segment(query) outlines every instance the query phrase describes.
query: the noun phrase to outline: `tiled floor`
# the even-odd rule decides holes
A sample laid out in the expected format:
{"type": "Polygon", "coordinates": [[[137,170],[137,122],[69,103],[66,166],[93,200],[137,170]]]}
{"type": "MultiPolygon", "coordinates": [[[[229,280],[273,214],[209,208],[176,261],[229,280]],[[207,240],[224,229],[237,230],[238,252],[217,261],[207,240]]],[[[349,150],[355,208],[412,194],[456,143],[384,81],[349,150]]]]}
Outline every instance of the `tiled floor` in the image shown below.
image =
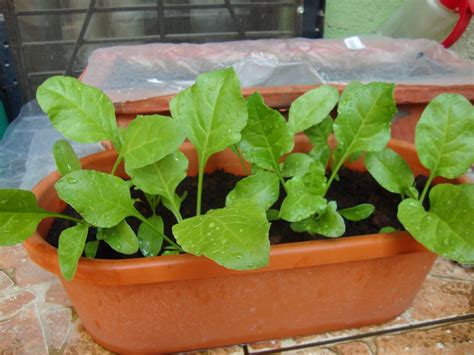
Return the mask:
{"type": "MultiPolygon", "coordinates": [[[[399,317],[383,325],[352,329],[311,336],[299,337],[206,351],[200,353],[219,354],[272,353],[277,352],[303,354],[474,354],[474,270],[468,270],[446,260],[438,259],[412,306],[399,317]]],[[[21,246],[0,247],[0,353],[5,354],[109,354],[109,352],[94,342],[82,326],[63,289],[56,278],[33,264],[27,257],[21,246]]]]}

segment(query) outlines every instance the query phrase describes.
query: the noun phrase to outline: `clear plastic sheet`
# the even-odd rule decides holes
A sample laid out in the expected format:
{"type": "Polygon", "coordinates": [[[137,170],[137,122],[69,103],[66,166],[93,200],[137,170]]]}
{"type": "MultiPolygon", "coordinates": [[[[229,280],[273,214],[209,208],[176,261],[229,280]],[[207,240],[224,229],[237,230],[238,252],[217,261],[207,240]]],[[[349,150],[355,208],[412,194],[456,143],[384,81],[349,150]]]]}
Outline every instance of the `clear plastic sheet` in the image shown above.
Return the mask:
{"type": "MultiPolygon", "coordinates": [[[[122,46],[99,49],[92,54],[83,81],[102,89],[116,102],[141,99],[175,93],[191,85],[198,74],[218,68],[233,66],[238,73],[244,87],[330,83],[343,83],[353,80],[439,85],[474,84],[474,65],[433,41],[423,40],[404,40],[379,37],[353,37],[342,40],[312,40],[308,39],[262,40],[200,44],[154,44],[134,46],[122,46]]],[[[8,128],[0,145],[0,187],[18,187],[30,189],[43,177],[55,169],[52,147],[56,140],[64,137],[53,128],[47,117],[34,101],[24,106],[19,116],[8,128]]],[[[102,150],[101,144],[85,144],[71,143],[80,157],[102,150]]]]}
{"type": "Polygon", "coordinates": [[[102,89],[116,102],[135,100],[175,93],[191,85],[198,74],[215,69],[233,66],[240,77],[243,87],[316,84],[321,83],[345,83],[352,80],[369,81],[380,81],[410,84],[443,85],[474,84],[474,64],[451,51],[446,49],[436,42],[422,39],[394,39],[386,37],[369,36],[327,40],[317,40],[296,38],[292,39],[251,40],[231,42],[199,44],[170,44],[164,43],[113,47],[98,49],[91,54],[86,72],[83,77],[84,82],[102,89]]]}
{"type": "MultiPolygon", "coordinates": [[[[41,110],[35,101],[32,101],[23,107],[19,115],[10,125],[5,133],[4,137],[0,142],[0,188],[14,188],[31,189],[45,176],[56,169],[52,152],[52,148],[56,140],[65,138],[52,125],[49,119],[41,110]]],[[[78,156],[82,157],[103,150],[101,144],[83,144],[70,141],[78,156]]]]}

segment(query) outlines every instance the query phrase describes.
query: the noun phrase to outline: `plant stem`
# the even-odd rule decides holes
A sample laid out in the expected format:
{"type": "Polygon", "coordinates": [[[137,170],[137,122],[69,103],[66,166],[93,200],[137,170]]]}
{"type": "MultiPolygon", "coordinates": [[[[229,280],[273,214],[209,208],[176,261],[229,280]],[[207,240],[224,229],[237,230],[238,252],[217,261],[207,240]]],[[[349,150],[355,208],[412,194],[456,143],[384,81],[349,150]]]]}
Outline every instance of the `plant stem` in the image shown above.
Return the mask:
{"type": "MultiPolygon", "coordinates": [[[[116,136],[111,139],[111,143],[112,143],[114,149],[118,152],[120,152],[122,145],[121,141],[119,137],[120,136],[116,136]]],[[[118,131],[117,129],[117,133],[118,135],[118,131]]]]}
{"type": "Polygon", "coordinates": [[[151,204],[152,211],[152,215],[154,216],[156,215],[156,211],[157,201],[159,200],[159,196],[156,196],[156,195],[152,197],[152,202],[151,200],[152,206],[151,204]]]}
{"type": "Polygon", "coordinates": [[[78,219],[70,216],[59,213],[48,213],[47,217],[52,217],[59,218],[72,221],[78,223],[88,223],[83,220],[78,219]]]}
{"type": "Polygon", "coordinates": [[[174,198],[170,198],[169,201],[171,203],[172,209],[170,209],[173,214],[179,223],[180,222],[184,219],[183,218],[180,212],[179,206],[176,205],[174,201],[174,198]]]}
{"type": "Polygon", "coordinates": [[[178,250],[184,252],[184,250],[178,245],[174,242],[167,236],[159,230],[144,217],[139,211],[135,210],[135,212],[134,216],[139,219],[142,223],[144,223],[152,229],[159,234],[163,236],[163,237],[167,242],[178,250]]]}
{"type": "MultiPolygon", "coordinates": [[[[154,216],[156,215],[156,208],[161,198],[159,195],[149,195],[145,193],[145,196],[149,204],[150,205],[154,216]]],[[[179,210],[179,206],[178,206],[174,203],[174,199],[171,197],[169,199],[172,208],[169,208],[177,220],[179,222],[183,220],[183,218],[179,210]]]]}
{"type": "Polygon", "coordinates": [[[245,161],[238,147],[234,144],[233,147],[233,149],[237,155],[239,159],[241,165],[243,169],[244,173],[246,176],[250,175],[245,163],[245,161]]]}
{"type": "Polygon", "coordinates": [[[184,219],[183,218],[179,210],[180,209],[176,209],[175,214],[175,216],[178,222],[180,222],[184,219]]]}
{"type": "Polygon", "coordinates": [[[435,177],[433,172],[430,172],[430,175],[428,179],[422,192],[421,196],[419,200],[422,205],[424,200],[424,199],[427,193],[428,189],[430,186],[434,178],[435,177]]]}
{"type": "Polygon", "coordinates": [[[279,165],[278,163],[274,163],[273,166],[274,166],[274,170],[275,174],[279,177],[281,183],[286,193],[288,194],[287,188],[286,188],[285,184],[285,180],[284,180],[280,170],[279,165]]]}
{"type": "Polygon", "coordinates": [[[340,159],[336,165],[335,169],[332,170],[331,173],[330,177],[328,181],[326,189],[324,195],[328,191],[331,185],[337,174],[347,157],[348,156],[347,151],[346,152],[340,159]]]}
{"type": "Polygon", "coordinates": [[[144,194],[146,199],[152,211],[152,215],[154,216],[156,215],[155,208],[156,210],[157,200],[160,197],[156,195],[152,195],[145,193],[144,194]]]}
{"type": "Polygon", "coordinates": [[[176,247],[169,245],[171,246],[167,246],[163,249],[168,250],[174,250],[179,251],[182,249],[179,250],[175,248],[176,247]]]}
{"type": "Polygon", "coordinates": [[[170,203],[172,205],[167,208],[173,213],[173,214],[178,222],[180,222],[184,219],[183,218],[180,212],[179,206],[176,205],[174,201],[174,198],[169,198],[168,200],[170,203]]]}
{"type": "Polygon", "coordinates": [[[115,175],[115,173],[122,160],[122,157],[119,155],[117,158],[117,160],[115,162],[111,172],[111,175],[115,175]]]}
{"type": "Polygon", "coordinates": [[[281,173],[282,172],[278,172],[277,174],[284,189],[287,194],[288,194],[287,187],[286,189],[285,181],[282,176],[281,173]]]}
{"type": "Polygon", "coordinates": [[[401,200],[403,201],[406,197],[404,192],[402,190],[401,195],[401,200]]]}
{"type": "Polygon", "coordinates": [[[204,170],[207,162],[207,158],[203,159],[200,158],[199,161],[198,181],[197,202],[196,210],[196,214],[198,217],[201,213],[201,208],[202,192],[203,180],[204,170]]]}

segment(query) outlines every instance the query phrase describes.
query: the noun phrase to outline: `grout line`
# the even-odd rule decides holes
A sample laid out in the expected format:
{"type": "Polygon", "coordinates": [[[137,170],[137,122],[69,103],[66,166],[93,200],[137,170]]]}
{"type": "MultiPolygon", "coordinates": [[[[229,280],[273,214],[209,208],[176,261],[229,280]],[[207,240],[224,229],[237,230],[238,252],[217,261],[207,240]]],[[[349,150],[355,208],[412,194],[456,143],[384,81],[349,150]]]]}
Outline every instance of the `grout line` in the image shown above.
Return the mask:
{"type": "Polygon", "coordinates": [[[474,279],[458,278],[450,276],[446,276],[438,274],[429,274],[428,276],[432,278],[444,280],[446,281],[446,280],[459,282],[466,283],[474,283],[474,279]]]}
{"type": "Polygon", "coordinates": [[[250,354],[268,354],[278,352],[282,352],[301,349],[310,347],[327,345],[370,337],[394,333],[397,333],[409,330],[414,330],[426,328],[435,325],[453,324],[468,320],[474,320],[474,314],[472,313],[467,315],[457,316],[416,324],[381,330],[341,337],[328,340],[316,341],[316,342],[282,348],[252,352],[247,353],[250,354]]]}
{"type": "Polygon", "coordinates": [[[46,354],[50,352],[51,337],[52,333],[44,313],[40,310],[38,302],[34,302],[34,312],[40,328],[41,330],[42,345],[44,345],[44,349],[46,350],[46,354]]]}
{"type": "Polygon", "coordinates": [[[249,355],[250,353],[248,349],[248,345],[247,344],[243,344],[242,346],[243,352],[244,350],[244,355],[249,355]]]}

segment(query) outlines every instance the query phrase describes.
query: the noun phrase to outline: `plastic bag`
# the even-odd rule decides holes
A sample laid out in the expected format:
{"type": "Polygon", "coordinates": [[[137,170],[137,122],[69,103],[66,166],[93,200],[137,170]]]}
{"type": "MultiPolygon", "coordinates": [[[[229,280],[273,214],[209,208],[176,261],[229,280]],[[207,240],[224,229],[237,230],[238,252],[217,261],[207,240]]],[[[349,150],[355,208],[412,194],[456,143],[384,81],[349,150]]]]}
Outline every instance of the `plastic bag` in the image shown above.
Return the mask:
{"type": "Polygon", "coordinates": [[[98,49],[91,54],[87,69],[83,76],[83,82],[103,89],[115,103],[175,93],[191,85],[198,74],[215,69],[233,66],[236,70],[244,87],[331,83],[346,83],[352,80],[393,82],[408,84],[450,85],[474,83],[474,65],[436,42],[422,39],[394,39],[386,37],[370,36],[341,39],[319,40],[297,38],[287,39],[253,40],[200,44],[170,44],[166,43],[113,47],[98,49]]]}
{"type": "MultiPolygon", "coordinates": [[[[0,188],[14,188],[31,189],[45,176],[56,169],[52,149],[55,142],[59,139],[64,139],[64,136],[53,127],[49,119],[41,110],[35,100],[25,105],[24,105],[19,115],[10,125],[5,133],[4,137],[0,142],[0,188]]],[[[78,156],[81,157],[103,150],[101,144],[83,144],[70,141],[78,156]]]]}

